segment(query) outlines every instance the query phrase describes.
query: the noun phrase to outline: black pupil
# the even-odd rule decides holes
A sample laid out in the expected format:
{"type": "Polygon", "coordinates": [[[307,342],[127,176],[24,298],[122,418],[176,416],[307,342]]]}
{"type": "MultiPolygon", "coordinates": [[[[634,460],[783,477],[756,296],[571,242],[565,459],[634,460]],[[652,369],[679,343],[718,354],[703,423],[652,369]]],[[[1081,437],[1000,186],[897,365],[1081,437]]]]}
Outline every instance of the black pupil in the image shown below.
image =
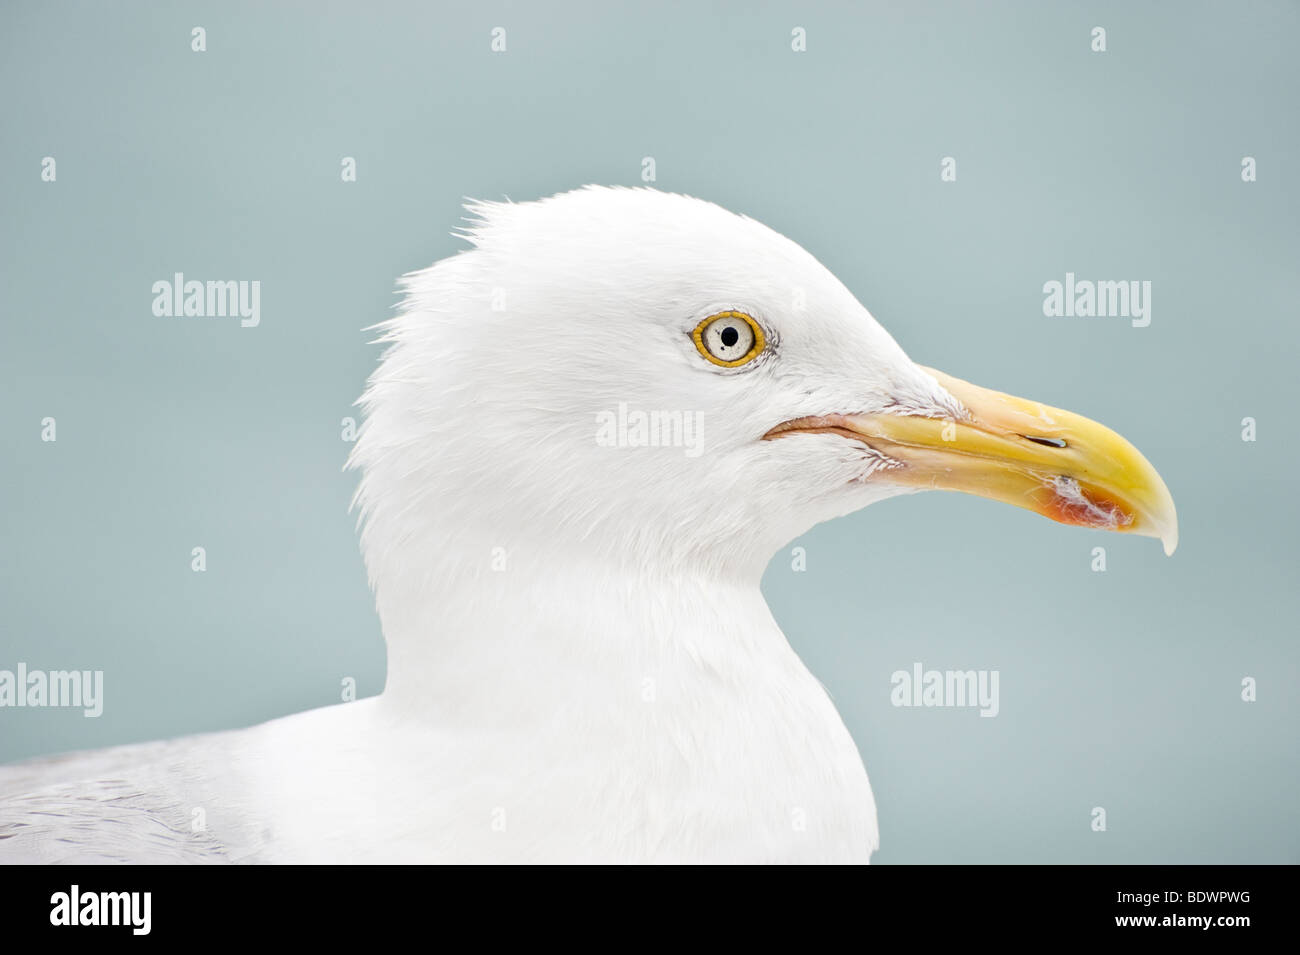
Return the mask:
{"type": "Polygon", "coordinates": [[[722,343],[725,347],[731,347],[737,344],[739,340],[739,331],[734,327],[729,326],[723,329],[720,336],[722,343]]]}

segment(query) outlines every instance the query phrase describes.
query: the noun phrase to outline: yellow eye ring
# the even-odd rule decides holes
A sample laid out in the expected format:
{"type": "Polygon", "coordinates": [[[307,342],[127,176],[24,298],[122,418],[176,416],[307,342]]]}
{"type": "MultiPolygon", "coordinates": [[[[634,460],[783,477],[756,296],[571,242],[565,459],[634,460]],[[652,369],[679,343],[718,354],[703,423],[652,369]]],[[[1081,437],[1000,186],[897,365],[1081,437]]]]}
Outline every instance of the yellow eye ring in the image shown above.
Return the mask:
{"type": "Polygon", "coordinates": [[[692,339],[701,355],[713,364],[723,367],[737,367],[747,364],[759,355],[765,347],[765,336],[761,327],[750,315],[739,311],[729,310],[710,315],[699,323],[692,333],[692,339]]]}

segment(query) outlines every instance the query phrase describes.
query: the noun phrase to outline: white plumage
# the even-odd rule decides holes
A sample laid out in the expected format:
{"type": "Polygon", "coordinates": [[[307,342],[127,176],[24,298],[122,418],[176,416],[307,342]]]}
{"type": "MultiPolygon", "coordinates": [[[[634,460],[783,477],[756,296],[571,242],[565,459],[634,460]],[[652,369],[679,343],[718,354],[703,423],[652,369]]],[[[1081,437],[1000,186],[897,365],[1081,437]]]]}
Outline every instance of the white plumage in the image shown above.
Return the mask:
{"type": "Polygon", "coordinates": [[[251,729],[33,762],[0,770],[0,860],[373,861],[867,861],[878,842],[873,796],[857,748],[825,692],[792,651],[759,594],[759,578],[774,551],[815,524],[909,488],[878,479],[896,462],[862,442],[825,432],[762,440],[781,421],[844,411],[963,420],[963,403],[908,358],[847,290],[808,253],[760,224],[695,199],[648,190],[587,188],[538,202],[471,205],[470,250],[406,277],[402,311],[382,328],[389,347],[363,398],[366,420],[355,448],[363,549],[389,649],[389,681],[381,697],[287,717],[251,729]],[[597,418],[620,407],[699,414],[701,447],[608,447],[596,441],[597,418]],[[725,309],[744,310],[768,330],[767,350],[744,368],[721,367],[704,360],[690,335],[702,319],[725,309]],[[192,831],[200,808],[207,829],[192,831]]]}

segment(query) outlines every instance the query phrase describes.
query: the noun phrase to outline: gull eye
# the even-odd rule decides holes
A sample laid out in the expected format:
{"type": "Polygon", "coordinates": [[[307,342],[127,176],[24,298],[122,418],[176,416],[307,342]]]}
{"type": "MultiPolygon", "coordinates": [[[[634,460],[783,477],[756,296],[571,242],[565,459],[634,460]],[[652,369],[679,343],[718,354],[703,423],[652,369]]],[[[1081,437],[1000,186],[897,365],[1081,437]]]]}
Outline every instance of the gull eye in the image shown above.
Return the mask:
{"type": "Polygon", "coordinates": [[[734,311],[725,311],[710,316],[702,321],[691,335],[700,354],[714,364],[725,367],[735,367],[746,364],[761,353],[766,342],[762,329],[754,319],[745,313],[734,311]]]}

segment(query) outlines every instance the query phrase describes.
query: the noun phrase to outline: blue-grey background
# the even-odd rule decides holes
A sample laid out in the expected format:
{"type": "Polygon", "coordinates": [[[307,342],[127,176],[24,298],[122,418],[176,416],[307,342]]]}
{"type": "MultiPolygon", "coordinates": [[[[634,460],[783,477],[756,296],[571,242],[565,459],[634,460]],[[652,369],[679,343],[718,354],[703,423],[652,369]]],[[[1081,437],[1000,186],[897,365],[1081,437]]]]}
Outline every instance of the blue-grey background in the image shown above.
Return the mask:
{"type": "Polygon", "coordinates": [[[973,497],[933,494],[890,501],[806,535],[807,572],[776,555],[764,591],[792,641],[834,696],[863,753],[879,803],[883,862],[1298,862],[1296,398],[1300,60],[1300,7],[1292,3],[697,4],[507,3],[24,3],[0,11],[0,486],[0,667],[103,668],[107,708],[97,721],[70,710],[0,710],[0,759],[225,728],[338,701],[344,675],[370,696],[383,688],[384,646],[354,537],[341,426],[378,353],[361,329],[389,314],[395,276],[453,252],[462,196],[527,200],[590,182],[640,184],[643,157],[655,157],[658,188],[692,193],[761,219],[804,245],[842,278],[917,360],[980,383],[1070,408],[1117,427],[1161,469],[1179,505],[1183,544],[1170,560],[1155,541],[1085,532],[973,497]],[[891,707],[889,675],[918,661],[937,669],[998,668],[1002,715],[891,707]],[[151,284],[180,270],[192,278],[261,280],[262,323],[153,317],[151,284]],[[1082,278],[1151,280],[1152,322],[1044,318],[1042,284],[1069,271],[1082,278]],[[1241,181],[1241,157],[1256,157],[1258,182],[1241,181]],[[1108,52],[1090,51],[1092,27],[1107,29],[1108,52]],[[341,182],[343,156],[357,158],[358,182],[341,182]],[[957,182],[940,182],[942,157],[957,159],[957,182]],[[207,548],[208,571],[191,572],[192,547],[207,548]],[[1258,419],[1258,442],[1241,441],[1243,417],[1258,419]],[[41,182],[42,157],[56,157],[57,182],[41,182]],[[39,440],[45,416],[57,418],[57,443],[39,440]],[[191,27],[206,28],[207,52],[191,51],[191,27]],[[1258,702],[1240,700],[1245,676],[1258,679],[1258,702]],[[1089,569],[1096,545],[1107,547],[1108,571],[1089,569]],[[494,26],[506,28],[507,52],[489,50],[494,26]],[[1106,808],[1108,831],[1091,831],[1092,807],[1106,808]],[[807,52],[791,51],[793,27],[807,29],[807,52]]]}

